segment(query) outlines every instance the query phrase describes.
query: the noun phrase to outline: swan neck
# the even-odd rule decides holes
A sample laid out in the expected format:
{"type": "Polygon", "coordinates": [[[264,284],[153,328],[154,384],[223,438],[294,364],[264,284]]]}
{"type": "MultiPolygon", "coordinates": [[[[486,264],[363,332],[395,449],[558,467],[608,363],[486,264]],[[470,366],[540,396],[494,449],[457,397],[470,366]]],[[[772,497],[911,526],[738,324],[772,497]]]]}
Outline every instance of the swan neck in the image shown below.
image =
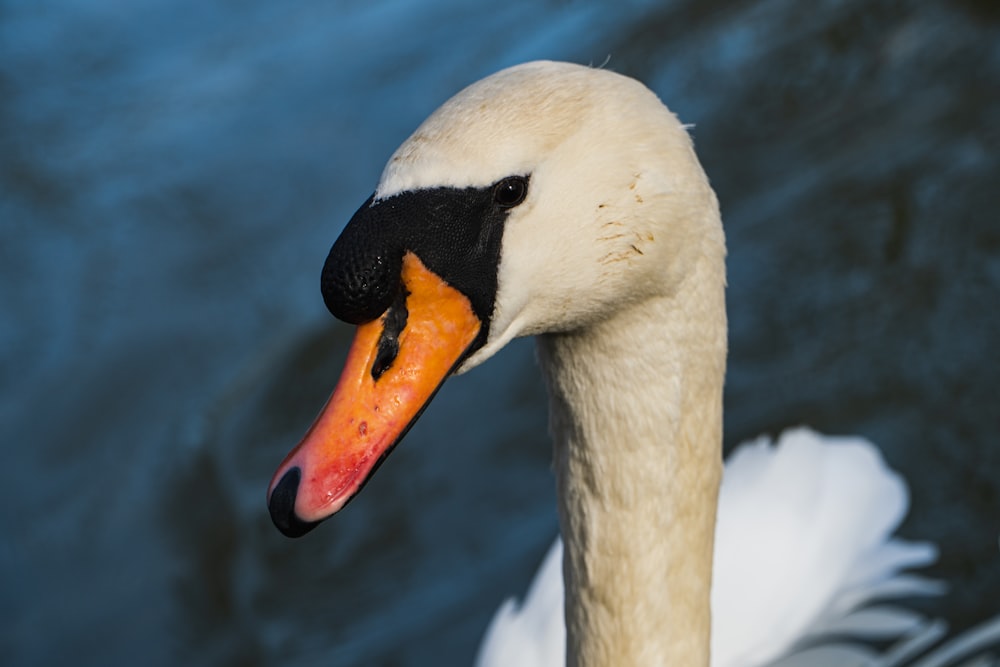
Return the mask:
{"type": "Polygon", "coordinates": [[[726,349],[726,324],[722,280],[693,276],[677,293],[637,304],[581,332],[540,336],[538,346],[550,393],[550,419],[554,438],[561,527],[565,543],[564,574],[566,585],[567,664],[591,667],[646,665],[708,666],[709,658],[711,564],[717,497],[721,471],[722,389],[726,349]]]}

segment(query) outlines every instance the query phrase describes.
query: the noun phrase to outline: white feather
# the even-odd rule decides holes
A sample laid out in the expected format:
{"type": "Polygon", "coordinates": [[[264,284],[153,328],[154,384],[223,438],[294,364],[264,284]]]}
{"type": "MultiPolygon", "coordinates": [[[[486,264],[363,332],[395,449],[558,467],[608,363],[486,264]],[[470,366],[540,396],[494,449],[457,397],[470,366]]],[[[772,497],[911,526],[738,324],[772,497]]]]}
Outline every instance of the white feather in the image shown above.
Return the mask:
{"type": "MultiPolygon", "coordinates": [[[[932,544],[911,544],[890,538],[907,511],[908,497],[904,481],[886,466],[875,446],[862,438],[823,438],[807,428],[787,431],[774,446],[764,437],[735,451],[727,464],[720,493],[713,581],[713,664],[719,667],[765,664],[784,653],[809,632],[819,632],[888,586],[902,569],[931,563],[937,555],[932,544]]],[[[915,592],[935,592],[934,587],[916,587],[915,592]]]]}
{"type": "MultiPolygon", "coordinates": [[[[917,628],[923,619],[904,609],[855,610],[874,598],[896,595],[929,595],[942,591],[936,583],[900,573],[906,568],[927,565],[937,557],[933,545],[890,538],[905,515],[909,501],[904,481],[887,467],[876,447],[863,438],[825,437],[801,427],[784,433],[775,445],[765,437],[739,447],[727,461],[721,489],[714,561],[712,663],[713,667],[747,667],[766,664],[789,652],[804,637],[836,632],[841,635],[886,637],[901,636],[917,628]]],[[[509,598],[496,613],[483,640],[476,664],[480,667],[553,667],[565,663],[565,632],[562,609],[561,541],[555,540],[521,605],[509,598]]],[[[831,655],[853,650],[840,645],[831,655]]],[[[855,660],[863,655],[854,649],[855,660]]]]}

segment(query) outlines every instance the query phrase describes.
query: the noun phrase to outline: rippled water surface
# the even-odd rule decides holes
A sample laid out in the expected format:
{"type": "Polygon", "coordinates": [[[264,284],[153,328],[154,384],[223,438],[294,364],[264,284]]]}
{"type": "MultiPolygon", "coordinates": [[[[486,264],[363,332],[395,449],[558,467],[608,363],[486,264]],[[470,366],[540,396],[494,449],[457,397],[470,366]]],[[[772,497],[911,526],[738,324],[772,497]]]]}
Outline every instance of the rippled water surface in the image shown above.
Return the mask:
{"type": "Polygon", "coordinates": [[[922,608],[961,629],[995,613],[1000,595],[1000,409],[996,396],[1000,334],[1000,13],[988,2],[741,1],[609,2],[198,2],[187,0],[26,2],[0,3],[0,430],[5,438],[0,553],[0,661],[12,665],[391,665],[468,664],[492,610],[505,595],[521,591],[556,530],[544,397],[528,340],[448,386],[350,509],[300,541],[287,541],[272,528],[262,501],[272,470],[305,429],[336,379],[351,331],[327,317],[317,288],[320,266],[335,235],[372,190],[387,156],[429,112],[459,88],[501,67],[540,56],[601,65],[645,80],[693,130],[699,152],[722,202],[730,249],[731,356],[726,398],[727,444],[795,424],[871,436],[912,485],[913,508],[902,534],[939,542],[943,555],[931,573],[950,581],[952,593],[922,608]]]}

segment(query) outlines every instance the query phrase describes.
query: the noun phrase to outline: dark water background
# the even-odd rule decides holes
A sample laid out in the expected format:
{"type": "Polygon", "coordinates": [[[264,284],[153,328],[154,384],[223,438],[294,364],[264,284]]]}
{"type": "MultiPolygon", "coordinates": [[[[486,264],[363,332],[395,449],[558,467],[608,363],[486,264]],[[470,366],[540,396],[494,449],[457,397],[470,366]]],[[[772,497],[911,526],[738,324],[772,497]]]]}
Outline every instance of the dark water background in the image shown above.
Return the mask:
{"type": "Polygon", "coordinates": [[[731,356],[726,398],[726,443],[796,424],[870,436],[911,483],[914,506],[902,534],[939,542],[943,555],[931,573],[951,582],[952,593],[923,608],[962,630],[1000,607],[1000,408],[997,387],[1000,353],[1000,11],[993,2],[747,1],[336,2],[67,1],[0,1],[0,431],[3,435],[0,571],[0,661],[3,665],[468,665],[482,630],[502,596],[521,591],[556,530],[544,393],[526,340],[477,371],[453,380],[351,508],[299,542],[281,538],[266,516],[263,491],[275,466],[303,432],[337,377],[350,329],[328,319],[317,290],[320,266],[339,229],[372,190],[386,158],[429,112],[462,86],[505,65],[541,57],[600,64],[645,80],[694,130],[697,147],[721,199],[730,245],[731,356]]]}

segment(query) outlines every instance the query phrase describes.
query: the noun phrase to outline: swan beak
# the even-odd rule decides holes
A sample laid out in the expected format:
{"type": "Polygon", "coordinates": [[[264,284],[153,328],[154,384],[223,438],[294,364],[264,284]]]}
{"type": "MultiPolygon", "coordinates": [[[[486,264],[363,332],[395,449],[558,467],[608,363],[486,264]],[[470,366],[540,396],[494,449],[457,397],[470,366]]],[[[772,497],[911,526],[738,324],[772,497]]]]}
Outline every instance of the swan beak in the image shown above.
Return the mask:
{"type": "Polygon", "coordinates": [[[377,320],[358,326],[339,384],[305,436],[280,465],[269,485],[268,504],[272,520],[280,531],[290,537],[300,537],[324,519],[340,510],[361,488],[410,427],[444,381],[459,364],[478,335],[482,325],[467,298],[426,267],[413,253],[405,254],[401,276],[403,290],[396,302],[377,320]]]}

